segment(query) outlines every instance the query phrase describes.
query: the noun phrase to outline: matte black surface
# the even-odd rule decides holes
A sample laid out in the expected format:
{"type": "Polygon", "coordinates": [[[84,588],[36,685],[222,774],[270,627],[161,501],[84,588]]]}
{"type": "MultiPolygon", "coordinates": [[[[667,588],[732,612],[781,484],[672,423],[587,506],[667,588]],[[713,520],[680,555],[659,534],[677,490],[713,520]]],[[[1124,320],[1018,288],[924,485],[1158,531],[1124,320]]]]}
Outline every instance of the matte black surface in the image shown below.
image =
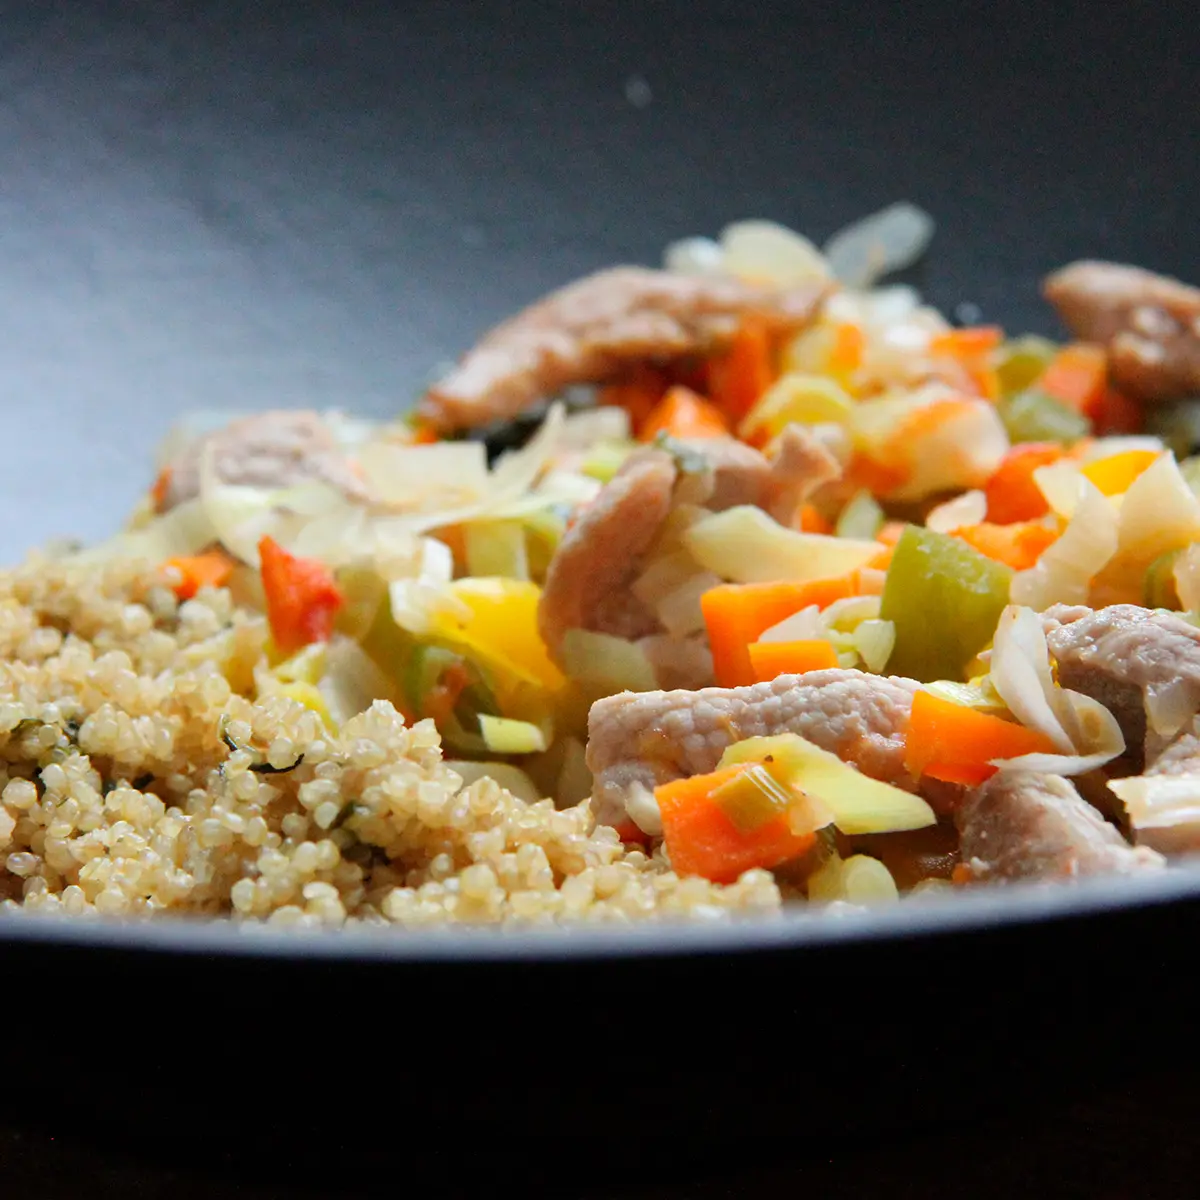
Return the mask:
{"type": "Polygon", "coordinates": [[[689,2],[307,4],[183,3],[8,3],[0,11],[0,395],[19,426],[15,454],[0,477],[0,501],[38,501],[0,526],[0,558],[56,534],[101,535],[112,527],[150,478],[149,453],[174,418],[187,408],[339,404],[381,415],[408,401],[430,370],[516,306],[581,272],[620,260],[655,262],[665,241],[751,215],[773,216],[822,239],[846,221],[902,196],[921,202],[937,217],[940,232],[922,276],[935,303],[970,301],[1016,328],[1051,326],[1035,290],[1044,271],[1079,254],[1113,255],[1200,278],[1194,210],[1200,182],[1200,116],[1192,9],[1176,3],[951,6],[689,2]]]}
{"type": "MultiPolygon", "coordinates": [[[[1181,4],[905,5],[697,3],[471,4],[0,3],[0,399],[6,415],[0,558],[58,533],[105,534],[148,483],[152,445],[186,408],[321,404],[385,414],[409,400],[429,371],[514,307],[581,272],[620,260],[655,262],[665,241],[751,215],[773,216],[818,238],[897,197],[917,200],[938,218],[939,236],[917,279],[939,306],[970,301],[1014,329],[1054,327],[1035,290],[1044,271],[1081,254],[1127,259],[1199,279],[1200,111],[1193,8],[1181,4]]],[[[176,1103],[222,1123],[238,1087],[266,1087],[232,1042],[264,1028],[280,1047],[354,1049],[356,1037],[391,1036],[400,1107],[441,1068],[460,1071],[479,1047],[449,1019],[480,998],[497,1002],[480,1098],[446,1084],[433,1109],[449,1121],[539,1113],[550,1125],[600,1119],[620,1100],[667,1126],[707,1128],[732,1115],[785,1127],[800,1114],[829,1129],[913,1120],[1124,1071],[1139,1054],[1135,1018],[1150,1020],[1166,1046],[1196,1002],[1181,977],[1195,936],[1195,901],[1035,924],[1036,904],[1015,928],[755,952],[720,964],[699,955],[505,967],[198,958],[23,943],[3,947],[5,977],[39,981],[34,998],[69,996],[76,981],[102,978],[111,1001],[102,1018],[117,1034],[148,1003],[179,1036],[131,1051],[148,1076],[113,1062],[110,1076],[137,1121],[172,1115],[170,1105],[146,1106],[147,1091],[172,1084],[181,1052],[212,1064],[176,1103]],[[580,1059],[544,1063],[511,1095],[500,1086],[529,1056],[539,1011],[560,1012],[580,1059]],[[774,1035],[737,1043],[711,1081],[696,1074],[689,1051],[715,1022],[774,1035]],[[232,1044],[207,1056],[186,1037],[229,1013],[232,1044]],[[789,1094],[790,1108],[754,1102],[764,1071],[789,1094]],[[658,1032],[663,1011],[686,1011],[675,1048],[658,1032]],[[865,1095],[850,1067],[875,1069],[878,1091],[865,1095]],[[828,1103],[815,1109],[806,1099],[828,1082],[828,1103]]],[[[6,1047],[9,1075],[59,1103],[87,1110],[95,1099],[64,1084],[81,1066],[31,1015],[6,1047]],[[17,1067],[48,1061],[59,1068],[23,1076],[17,1067]]],[[[299,1099],[285,1133],[307,1129],[313,1114],[299,1099]]],[[[977,924],[992,927],[1009,911],[1002,896],[977,924]]]]}

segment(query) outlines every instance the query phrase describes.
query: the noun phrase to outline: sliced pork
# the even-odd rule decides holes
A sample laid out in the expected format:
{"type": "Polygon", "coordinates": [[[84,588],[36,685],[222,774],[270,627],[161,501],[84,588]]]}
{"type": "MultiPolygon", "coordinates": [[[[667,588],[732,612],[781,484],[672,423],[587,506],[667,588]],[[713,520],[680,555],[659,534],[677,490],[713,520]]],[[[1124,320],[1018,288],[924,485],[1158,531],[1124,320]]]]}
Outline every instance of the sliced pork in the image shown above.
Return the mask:
{"type": "Polygon", "coordinates": [[[597,701],[590,711],[587,761],[594,777],[593,807],[599,822],[615,823],[623,817],[629,800],[671,780],[714,770],[727,746],[749,737],[796,733],[851,763],[866,774],[913,791],[916,784],[904,767],[904,736],[917,683],[907,679],[877,676],[853,670],[834,669],[778,678],[770,682],[740,688],[620,694],[597,701]]]}
{"type": "Polygon", "coordinates": [[[277,489],[313,482],[326,483],[352,498],[367,499],[366,489],[329,428],[316,412],[276,410],[241,418],[220,429],[193,440],[179,452],[167,466],[167,482],[160,506],[163,512],[199,495],[203,457],[210,452],[216,478],[225,484],[277,489]]]}
{"type": "Polygon", "coordinates": [[[1176,399],[1200,392],[1200,289],[1134,266],[1083,260],[1059,270],[1046,279],[1043,290],[1073,334],[1081,339],[1103,343],[1107,348],[1110,373],[1115,383],[1125,392],[1148,403],[1176,399]]]}
{"type": "Polygon", "coordinates": [[[1200,708],[1200,631],[1178,615],[1131,605],[1116,605],[1096,610],[1081,606],[1058,605],[1043,614],[1048,646],[1057,664],[1058,679],[1062,686],[1089,695],[1109,708],[1119,722],[1131,754],[1152,761],[1165,744],[1200,708]]]}
{"type": "Polygon", "coordinates": [[[745,316],[754,316],[782,332],[799,330],[811,320],[826,289],[816,286],[782,290],[743,283],[734,279],[691,276],[636,267],[618,267],[583,278],[553,293],[491,330],[444,379],[430,389],[419,405],[419,413],[437,432],[446,433],[510,418],[570,385],[600,382],[616,378],[641,362],[670,360],[706,352],[730,340],[745,316]]]}
{"type": "Polygon", "coordinates": [[[1130,873],[1163,868],[1165,859],[1152,849],[1131,846],[1120,833],[1080,796],[1071,782],[1060,776],[1015,770],[999,772],[982,786],[968,793],[955,815],[960,833],[960,856],[975,881],[1008,882],[1023,880],[1067,879],[1099,874],[1130,873]]]}

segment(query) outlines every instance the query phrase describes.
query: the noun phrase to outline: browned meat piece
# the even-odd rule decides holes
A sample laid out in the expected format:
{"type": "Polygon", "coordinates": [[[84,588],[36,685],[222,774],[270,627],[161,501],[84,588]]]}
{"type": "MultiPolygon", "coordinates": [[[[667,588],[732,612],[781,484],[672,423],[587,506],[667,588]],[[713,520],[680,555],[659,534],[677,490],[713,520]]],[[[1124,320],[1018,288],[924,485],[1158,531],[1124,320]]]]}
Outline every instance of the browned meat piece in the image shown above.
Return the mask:
{"type": "Polygon", "coordinates": [[[1148,402],[1175,399],[1200,391],[1200,289],[1136,267],[1084,260],[1070,265],[1047,277],[1043,291],[1074,335],[1107,345],[1110,371],[1115,384],[1130,395],[1148,402]]]}
{"type": "Polygon", "coordinates": [[[672,457],[659,451],[626,464],[585,510],[563,539],[549,565],[539,608],[539,630],[552,655],[557,655],[567,630],[580,628],[627,638],[639,638],[658,631],[657,618],[628,591],[669,512],[677,473],[672,457]]]}
{"type": "Polygon", "coordinates": [[[655,615],[629,590],[641,572],[674,503],[703,505],[716,511],[739,504],[761,505],[780,521],[789,522],[804,499],[841,470],[835,460],[800,427],[791,427],[783,436],[779,453],[773,461],[732,438],[681,442],[683,455],[692,460],[682,469],[674,456],[661,449],[646,449],[632,456],[565,535],[550,564],[539,606],[539,630],[552,655],[558,656],[565,633],[575,627],[631,639],[647,638],[660,687],[699,687],[711,682],[711,660],[705,644],[666,638],[655,615]]]}
{"type": "Polygon", "coordinates": [[[733,279],[694,277],[635,267],[619,267],[588,276],[553,293],[491,330],[447,377],[431,388],[419,405],[419,414],[440,433],[467,428],[510,417],[570,385],[605,381],[617,377],[642,360],[664,361],[706,351],[730,339],[744,316],[753,315],[784,331],[799,329],[809,322],[825,291],[816,286],[783,291],[746,284],[733,279]]]}
{"type": "Polygon", "coordinates": [[[634,791],[714,769],[727,746],[744,738],[794,732],[849,761],[866,774],[912,790],[916,785],[903,766],[904,738],[916,683],[906,679],[875,676],[852,670],[835,669],[781,678],[742,688],[619,694],[596,702],[590,711],[587,762],[594,775],[593,807],[598,821],[612,823],[620,820],[634,791]]]}
{"type": "Polygon", "coordinates": [[[168,465],[168,482],[162,504],[164,511],[200,494],[200,472],[204,454],[211,445],[216,476],[225,484],[280,488],[311,482],[328,483],[352,498],[366,499],[366,490],[326,424],[316,412],[278,410],[246,417],[188,444],[168,465]]]}
{"type": "Polygon", "coordinates": [[[1182,712],[1184,719],[1200,710],[1200,631],[1177,615],[1129,605],[1116,605],[1097,610],[1081,606],[1057,606],[1042,614],[1049,648],[1056,662],[1061,685],[1093,697],[1111,710],[1121,727],[1135,762],[1140,752],[1151,762],[1162,746],[1164,737],[1173,736],[1179,728],[1156,731],[1147,720],[1148,712],[1182,712]]]}
{"type": "Polygon", "coordinates": [[[794,424],[787,427],[781,436],[775,457],[769,460],[757,451],[735,439],[711,439],[684,442],[689,449],[706,458],[712,470],[678,493],[678,498],[719,511],[741,505],[752,505],[762,508],[781,524],[791,526],[803,503],[822,487],[841,478],[841,467],[833,455],[802,426],[794,424]]]}
{"type": "Polygon", "coordinates": [[[1109,873],[1127,873],[1163,867],[1163,856],[1145,847],[1134,848],[1083,799],[1069,780],[1058,776],[1015,770],[1000,772],[982,786],[968,793],[956,816],[961,836],[961,858],[976,881],[1004,881],[1070,878],[1109,873]]]}

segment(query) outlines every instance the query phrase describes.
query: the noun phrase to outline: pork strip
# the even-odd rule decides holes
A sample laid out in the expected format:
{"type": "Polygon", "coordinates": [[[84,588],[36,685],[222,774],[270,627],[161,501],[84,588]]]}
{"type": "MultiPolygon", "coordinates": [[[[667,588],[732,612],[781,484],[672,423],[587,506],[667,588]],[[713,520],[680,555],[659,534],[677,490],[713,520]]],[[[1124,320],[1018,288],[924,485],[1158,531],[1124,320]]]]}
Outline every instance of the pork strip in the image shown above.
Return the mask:
{"type": "Polygon", "coordinates": [[[161,506],[163,512],[199,495],[201,468],[205,454],[211,449],[215,474],[222,483],[274,489],[315,482],[327,483],[353,499],[368,499],[367,491],[328,427],[316,412],[304,410],[274,410],[239,419],[222,428],[189,442],[167,466],[167,483],[161,506]]]}
{"type": "Polygon", "coordinates": [[[745,738],[793,732],[850,762],[868,775],[915,791],[915,782],[904,768],[904,740],[913,696],[919,685],[908,679],[876,676],[853,670],[831,669],[733,689],[623,693],[597,701],[590,710],[587,762],[594,776],[593,806],[598,822],[619,822],[635,789],[650,790],[667,781],[713,770],[727,746],[745,738]]]}
{"type": "Polygon", "coordinates": [[[558,658],[566,631],[578,628],[636,640],[648,637],[660,687],[703,686],[713,681],[706,647],[687,644],[669,645],[656,617],[630,590],[642,570],[673,505],[686,503],[718,510],[741,504],[759,505],[786,524],[814,490],[839,474],[841,468],[828,452],[798,425],[785,431],[774,461],[731,437],[678,442],[687,467],[683,470],[673,453],[651,447],[632,455],[565,535],[550,563],[539,605],[539,630],[552,655],[558,658]],[[699,674],[707,661],[707,675],[699,674]]]}
{"type": "Polygon", "coordinates": [[[1080,261],[1055,272],[1044,281],[1044,292],[1074,336],[1106,345],[1110,372],[1115,383],[1126,393],[1148,403],[1180,398],[1200,391],[1200,289],[1137,267],[1097,261],[1080,261]]]}
{"type": "Polygon", "coordinates": [[[598,272],[554,292],[491,330],[419,403],[418,412],[437,432],[446,433],[509,418],[571,385],[602,382],[622,375],[639,362],[669,360],[707,351],[730,340],[744,317],[753,315],[782,332],[797,330],[809,323],[827,289],[823,285],[781,290],[743,283],[734,279],[700,277],[627,266],[598,272]]]}
{"type": "Polygon", "coordinates": [[[1110,873],[1127,873],[1163,868],[1165,860],[1153,849],[1132,846],[1080,796],[1071,782],[1064,777],[1017,770],[1003,770],[965,797],[955,816],[960,833],[960,856],[975,881],[1009,882],[1020,880],[1063,879],[1110,873]]]}
{"type": "Polygon", "coordinates": [[[1131,605],[1115,605],[1096,610],[1083,606],[1057,605],[1042,614],[1048,646],[1056,662],[1059,682],[1065,687],[1089,695],[1110,709],[1119,723],[1135,762],[1140,752],[1145,761],[1152,761],[1165,743],[1179,729],[1156,731],[1147,721],[1148,706],[1168,706],[1183,713],[1184,720],[1200,710],[1200,631],[1178,615],[1131,605]]]}

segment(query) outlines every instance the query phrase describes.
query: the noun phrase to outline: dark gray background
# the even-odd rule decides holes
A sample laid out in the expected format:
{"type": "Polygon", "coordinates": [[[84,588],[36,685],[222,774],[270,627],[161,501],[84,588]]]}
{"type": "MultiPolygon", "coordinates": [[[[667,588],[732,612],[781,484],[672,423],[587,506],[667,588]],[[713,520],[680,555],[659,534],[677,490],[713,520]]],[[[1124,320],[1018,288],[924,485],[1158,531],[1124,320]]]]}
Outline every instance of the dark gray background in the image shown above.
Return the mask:
{"type": "Polygon", "coordinates": [[[940,232],[921,278],[938,304],[970,300],[1014,328],[1053,328],[1035,292],[1044,271],[1076,254],[1105,254],[1200,277],[1195,215],[1200,139],[1194,19],[1183,5],[876,5],[689,2],[310,4],[0,3],[0,384],[8,451],[0,479],[0,560],[55,534],[103,535],[148,483],[150,451],[177,413],[188,408],[342,405],[382,415],[406,403],[432,368],[513,307],[583,271],[621,259],[655,263],[665,241],[748,215],[774,216],[821,239],[845,221],[899,197],[915,199],[936,215],[940,232]],[[634,76],[650,87],[649,105],[632,105],[625,89],[634,76]]]}

